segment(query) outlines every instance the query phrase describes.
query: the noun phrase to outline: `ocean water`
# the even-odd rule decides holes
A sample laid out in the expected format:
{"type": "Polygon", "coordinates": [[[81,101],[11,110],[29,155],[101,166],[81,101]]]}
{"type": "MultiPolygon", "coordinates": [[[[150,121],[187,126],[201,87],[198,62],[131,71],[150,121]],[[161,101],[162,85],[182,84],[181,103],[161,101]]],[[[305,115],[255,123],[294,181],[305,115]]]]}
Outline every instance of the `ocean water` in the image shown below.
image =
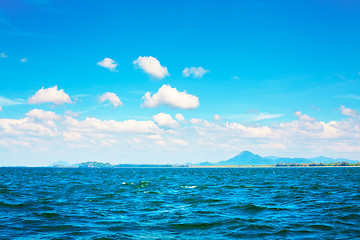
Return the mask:
{"type": "Polygon", "coordinates": [[[235,239],[239,238],[278,239],[360,239],[360,168],[244,168],[228,169],[162,168],[90,169],[22,168],[0,168],[0,239],[235,239]]]}

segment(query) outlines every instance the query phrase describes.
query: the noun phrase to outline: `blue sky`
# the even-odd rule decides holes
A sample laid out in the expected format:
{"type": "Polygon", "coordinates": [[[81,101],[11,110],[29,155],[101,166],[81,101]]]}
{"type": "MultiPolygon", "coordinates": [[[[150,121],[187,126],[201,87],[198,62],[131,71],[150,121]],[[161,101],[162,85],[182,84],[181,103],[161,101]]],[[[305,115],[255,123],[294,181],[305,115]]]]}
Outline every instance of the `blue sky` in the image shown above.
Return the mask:
{"type": "Polygon", "coordinates": [[[115,163],[178,163],[225,160],[243,150],[250,150],[263,156],[272,155],[295,157],[311,157],[319,155],[360,159],[359,105],[360,101],[360,1],[118,1],[14,0],[0,2],[0,159],[0,165],[16,165],[39,166],[62,160],[74,163],[88,160],[115,163]],[[149,92],[147,102],[145,96],[149,92]]]}

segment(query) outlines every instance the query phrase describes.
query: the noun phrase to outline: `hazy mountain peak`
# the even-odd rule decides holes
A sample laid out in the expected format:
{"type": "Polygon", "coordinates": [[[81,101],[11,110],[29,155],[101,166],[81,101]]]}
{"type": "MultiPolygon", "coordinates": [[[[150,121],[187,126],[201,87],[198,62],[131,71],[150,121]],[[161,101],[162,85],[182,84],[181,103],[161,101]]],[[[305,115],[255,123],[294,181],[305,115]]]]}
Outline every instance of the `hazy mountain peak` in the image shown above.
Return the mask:
{"type": "Polygon", "coordinates": [[[69,166],[69,164],[65,161],[58,161],[53,163],[49,166],[69,166]]]}
{"type": "Polygon", "coordinates": [[[249,156],[253,156],[257,155],[249,151],[245,150],[236,155],[237,156],[243,156],[244,157],[249,156]]]}

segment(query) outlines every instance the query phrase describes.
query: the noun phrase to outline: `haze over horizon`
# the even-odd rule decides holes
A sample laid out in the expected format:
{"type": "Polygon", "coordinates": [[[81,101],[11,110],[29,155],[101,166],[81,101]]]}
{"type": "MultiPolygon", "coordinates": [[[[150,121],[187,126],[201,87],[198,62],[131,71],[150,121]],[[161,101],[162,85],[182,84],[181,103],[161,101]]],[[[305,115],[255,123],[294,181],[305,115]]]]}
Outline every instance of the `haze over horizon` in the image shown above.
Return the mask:
{"type": "Polygon", "coordinates": [[[57,161],[65,161],[71,164],[87,161],[104,161],[112,164],[127,163],[183,164],[226,160],[245,150],[264,156],[311,158],[319,156],[360,160],[360,44],[360,1],[303,1],[299,2],[258,0],[252,1],[170,1],[109,1],[102,3],[96,1],[14,0],[0,2],[0,162],[0,166],[45,166],[57,161]]]}

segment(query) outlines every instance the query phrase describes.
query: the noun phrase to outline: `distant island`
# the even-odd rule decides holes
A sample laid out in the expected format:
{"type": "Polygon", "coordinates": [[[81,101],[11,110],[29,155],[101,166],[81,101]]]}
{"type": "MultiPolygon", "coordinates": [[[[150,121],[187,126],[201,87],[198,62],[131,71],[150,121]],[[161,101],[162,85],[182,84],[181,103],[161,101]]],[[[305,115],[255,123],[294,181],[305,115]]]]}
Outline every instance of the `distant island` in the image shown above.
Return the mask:
{"type": "Polygon", "coordinates": [[[233,157],[224,161],[220,161],[215,163],[207,162],[196,163],[196,164],[189,163],[181,165],[173,164],[120,164],[112,165],[109,163],[97,162],[93,161],[83,162],[79,164],[69,165],[67,162],[63,161],[56,162],[50,165],[50,167],[92,168],[166,168],[178,168],[201,167],[315,167],[338,166],[360,166],[360,161],[351,160],[342,158],[330,158],[321,156],[313,158],[287,158],[272,156],[262,157],[249,151],[244,151],[233,157]]]}
{"type": "Polygon", "coordinates": [[[78,165],[79,168],[123,168],[136,167],[141,168],[160,167],[168,168],[173,167],[190,167],[187,165],[181,165],[163,164],[123,164],[111,165],[110,163],[94,162],[83,162],[78,165]]]}
{"type": "Polygon", "coordinates": [[[197,166],[263,166],[286,167],[304,167],[311,166],[309,167],[318,166],[360,166],[360,162],[352,160],[341,158],[330,158],[321,156],[312,158],[288,158],[278,157],[274,156],[262,157],[249,151],[244,151],[233,157],[227,160],[215,163],[205,162],[194,164],[197,166]]]}

